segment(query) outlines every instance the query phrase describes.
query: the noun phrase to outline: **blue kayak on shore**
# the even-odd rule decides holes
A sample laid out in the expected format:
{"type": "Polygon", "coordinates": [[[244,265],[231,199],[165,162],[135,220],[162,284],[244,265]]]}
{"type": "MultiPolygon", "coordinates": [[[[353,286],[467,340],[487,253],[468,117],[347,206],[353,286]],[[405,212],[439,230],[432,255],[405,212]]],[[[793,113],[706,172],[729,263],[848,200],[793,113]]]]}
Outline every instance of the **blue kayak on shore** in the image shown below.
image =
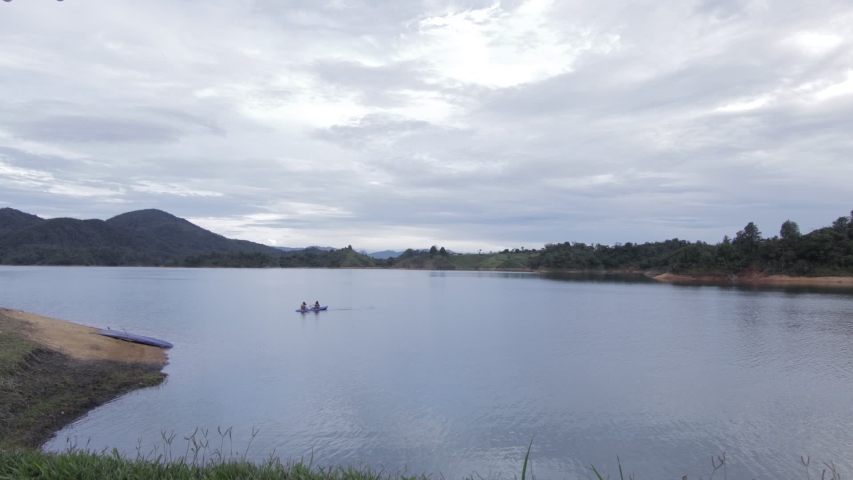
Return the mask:
{"type": "Polygon", "coordinates": [[[174,346],[169,342],[153,338],[110,329],[96,331],[97,334],[109,337],[132,342],[164,348],[171,348],[174,346]]]}
{"type": "Polygon", "coordinates": [[[325,311],[328,307],[326,306],[322,306],[318,308],[301,309],[297,309],[296,312],[302,313],[313,312],[325,311]]]}

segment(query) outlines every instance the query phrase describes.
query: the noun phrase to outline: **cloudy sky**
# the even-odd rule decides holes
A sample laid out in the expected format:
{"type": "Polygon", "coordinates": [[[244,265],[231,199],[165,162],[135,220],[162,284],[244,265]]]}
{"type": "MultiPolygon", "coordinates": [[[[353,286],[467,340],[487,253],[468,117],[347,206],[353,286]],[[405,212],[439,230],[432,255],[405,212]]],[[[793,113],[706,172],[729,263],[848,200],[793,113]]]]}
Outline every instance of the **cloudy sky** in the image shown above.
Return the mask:
{"type": "Polygon", "coordinates": [[[775,235],[784,219],[796,220],[804,231],[826,225],[853,208],[853,3],[848,0],[639,0],[633,1],[487,0],[65,0],[16,0],[0,3],[0,204],[47,217],[107,218],[133,209],[160,208],[222,234],[281,246],[346,245],[372,250],[440,245],[459,250],[541,246],[545,242],[577,241],[607,243],[682,238],[716,242],[754,220],[765,234],[775,235]]]}

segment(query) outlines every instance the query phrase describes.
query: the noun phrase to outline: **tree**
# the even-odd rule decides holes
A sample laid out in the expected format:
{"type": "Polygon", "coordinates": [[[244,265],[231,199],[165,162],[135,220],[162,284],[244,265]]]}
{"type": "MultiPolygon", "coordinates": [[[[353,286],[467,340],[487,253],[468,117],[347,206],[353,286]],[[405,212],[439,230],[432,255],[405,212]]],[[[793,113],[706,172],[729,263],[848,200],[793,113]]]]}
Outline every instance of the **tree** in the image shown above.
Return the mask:
{"type": "Polygon", "coordinates": [[[757,226],[753,222],[749,222],[745,228],[737,233],[734,241],[735,243],[750,244],[757,244],[761,239],[761,233],[757,226]]]}
{"type": "Polygon", "coordinates": [[[445,248],[443,247],[441,247],[439,251],[439,254],[442,256],[446,257],[448,254],[445,248]]]}
{"type": "Polygon", "coordinates": [[[438,250],[434,244],[430,249],[429,252],[430,256],[433,256],[437,254],[438,252],[438,250]]]}
{"type": "Polygon", "coordinates": [[[847,229],[850,224],[850,219],[847,217],[840,217],[835,221],[833,222],[832,227],[835,230],[840,233],[844,233],[847,229]]]}
{"type": "Polygon", "coordinates": [[[751,221],[744,229],[736,234],[733,244],[739,251],[748,256],[750,256],[758,250],[759,243],[761,240],[761,233],[756,225],[751,221]]]}
{"type": "Polygon", "coordinates": [[[801,235],[799,227],[797,223],[790,220],[786,220],[782,225],[780,231],[780,236],[783,240],[787,240],[799,238],[801,235]]]}

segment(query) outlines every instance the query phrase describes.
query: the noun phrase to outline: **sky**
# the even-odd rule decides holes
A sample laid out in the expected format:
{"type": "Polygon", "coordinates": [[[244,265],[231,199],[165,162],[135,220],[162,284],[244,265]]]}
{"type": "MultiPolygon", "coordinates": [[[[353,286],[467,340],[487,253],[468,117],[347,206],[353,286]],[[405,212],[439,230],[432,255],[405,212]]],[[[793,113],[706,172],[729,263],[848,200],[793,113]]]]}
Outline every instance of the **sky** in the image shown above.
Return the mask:
{"type": "Polygon", "coordinates": [[[348,245],[369,251],[438,245],[460,251],[492,250],[570,241],[608,244],[677,238],[717,242],[754,221],[766,236],[776,235],[786,218],[798,222],[803,232],[824,226],[853,209],[853,3],[848,0],[639,0],[635,1],[249,0],[11,0],[0,5],[0,204],[44,217],[107,218],[128,211],[157,207],[223,235],[279,246],[348,245]]]}

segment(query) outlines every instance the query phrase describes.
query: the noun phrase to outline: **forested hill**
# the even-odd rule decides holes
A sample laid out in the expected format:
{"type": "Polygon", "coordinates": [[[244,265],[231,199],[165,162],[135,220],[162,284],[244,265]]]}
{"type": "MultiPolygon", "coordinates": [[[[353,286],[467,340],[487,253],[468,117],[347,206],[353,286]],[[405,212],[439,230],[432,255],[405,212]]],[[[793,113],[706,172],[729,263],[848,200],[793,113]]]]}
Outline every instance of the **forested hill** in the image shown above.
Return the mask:
{"type": "Polygon", "coordinates": [[[187,256],[213,252],[232,253],[252,253],[278,255],[279,251],[271,247],[247,241],[228,239],[161,210],[142,210],[123,214],[107,220],[82,220],[67,218],[45,219],[9,208],[2,208],[0,212],[0,264],[43,265],[181,265],[187,256]]]}
{"type": "Polygon", "coordinates": [[[715,275],[769,275],[820,276],[853,275],[853,211],[850,216],[839,217],[829,226],[802,235],[796,222],[788,220],[781,225],[779,233],[772,236],[764,236],[758,226],[751,222],[731,238],[726,235],[720,243],[712,244],[675,239],[654,243],[614,245],[585,245],[581,243],[566,243],[546,246],[530,263],[530,268],[541,268],[575,270],[654,270],[694,276],[715,275]]]}
{"type": "Polygon", "coordinates": [[[2,208],[0,211],[0,235],[8,231],[21,229],[26,227],[36,225],[44,221],[44,220],[37,216],[9,208],[2,208]]]}
{"type": "Polygon", "coordinates": [[[765,237],[754,223],[749,223],[732,238],[726,237],[718,244],[674,239],[657,242],[606,245],[569,242],[545,245],[542,249],[508,249],[497,253],[456,255],[435,247],[428,251],[409,250],[400,256],[383,261],[376,260],[377,265],[394,268],[435,269],[462,269],[608,271],[666,272],[696,276],[764,275],[785,274],[795,276],[853,276],[853,211],[850,216],[840,217],[828,226],[803,235],[794,221],[785,221],[776,235],[765,237]]]}
{"type": "Polygon", "coordinates": [[[641,271],[667,272],[697,276],[760,275],[785,274],[797,276],[853,276],[853,214],[838,218],[829,226],[802,235],[796,222],[786,221],[774,236],[764,236],[756,224],[750,223],[742,230],[716,244],[675,239],[656,242],[605,245],[570,242],[545,245],[542,249],[516,249],[493,253],[455,254],[443,248],[433,247],[429,250],[408,250],[398,256],[386,259],[371,258],[349,247],[329,250],[319,248],[285,251],[252,242],[225,238],[165,212],[157,210],[144,210],[123,214],[107,220],[45,219],[9,208],[0,210],[0,264],[27,265],[133,265],[205,267],[374,267],[416,269],[526,270],[641,271]]]}

